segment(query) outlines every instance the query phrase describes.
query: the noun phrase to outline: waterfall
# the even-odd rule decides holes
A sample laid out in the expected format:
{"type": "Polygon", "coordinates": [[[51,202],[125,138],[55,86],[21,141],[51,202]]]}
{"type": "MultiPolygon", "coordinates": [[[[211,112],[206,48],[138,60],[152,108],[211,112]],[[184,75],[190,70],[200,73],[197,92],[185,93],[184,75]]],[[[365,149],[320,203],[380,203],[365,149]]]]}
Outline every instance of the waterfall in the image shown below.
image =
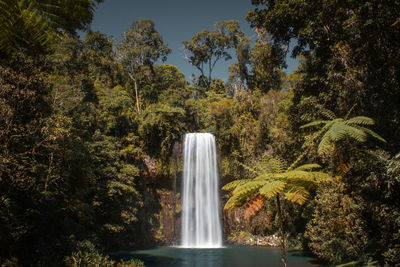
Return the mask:
{"type": "Polygon", "coordinates": [[[182,206],[182,247],[191,248],[214,248],[222,246],[222,236],[220,214],[219,192],[218,187],[219,181],[215,138],[212,134],[206,133],[190,133],[185,135],[183,150],[184,158],[182,206]]]}

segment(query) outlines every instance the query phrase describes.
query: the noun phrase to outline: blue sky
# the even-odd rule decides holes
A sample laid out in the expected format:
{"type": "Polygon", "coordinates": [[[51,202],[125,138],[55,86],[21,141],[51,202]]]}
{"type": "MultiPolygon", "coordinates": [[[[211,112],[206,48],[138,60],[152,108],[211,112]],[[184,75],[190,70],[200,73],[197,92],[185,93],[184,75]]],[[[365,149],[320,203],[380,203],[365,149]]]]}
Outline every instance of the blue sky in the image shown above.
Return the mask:
{"type": "MultiPolygon", "coordinates": [[[[153,0],[106,0],[97,8],[91,27],[92,30],[112,35],[117,41],[121,40],[121,35],[124,30],[128,28],[132,22],[141,18],[148,18],[154,21],[156,29],[160,32],[164,41],[173,50],[165,63],[177,66],[185,75],[188,81],[192,73],[199,75],[198,70],[189,64],[184,57],[182,40],[190,40],[194,34],[205,29],[212,29],[215,22],[226,20],[238,20],[241,28],[247,36],[255,38],[255,34],[245,19],[247,12],[255,7],[251,5],[251,0],[153,0]]],[[[219,61],[213,72],[213,78],[220,78],[226,81],[228,74],[228,65],[233,64],[235,61],[219,61]]],[[[297,65],[297,61],[292,59],[288,58],[288,66],[287,73],[293,72],[297,65]]]]}

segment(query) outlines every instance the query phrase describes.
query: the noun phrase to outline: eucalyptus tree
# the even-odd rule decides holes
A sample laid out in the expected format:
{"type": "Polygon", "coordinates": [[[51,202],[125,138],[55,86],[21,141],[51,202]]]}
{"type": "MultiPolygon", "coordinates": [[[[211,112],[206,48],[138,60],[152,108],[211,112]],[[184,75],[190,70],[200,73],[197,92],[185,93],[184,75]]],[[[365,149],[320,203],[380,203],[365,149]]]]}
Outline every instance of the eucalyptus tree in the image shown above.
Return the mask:
{"type": "Polygon", "coordinates": [[[314,187],[320,183],[330,181],[331,177],[324,172],[314,171],[321,167],[317,164],[305,164],[295,168],[301,157],[288,167],[285,161],[279,158],[264,158],[258,162],[254,168],[245,167],[257,176],[252,179],[242,179],[233,181],[225,185],[222,190],[233,190],[231,196],[223,209],[231,209],[235,207],[241,206],[248,201],[260,196],[265,199],[270,198],[275,198],[280,226],[282,262],[282,266],[287,266],[286,261],[286,257],[284,237],[283,221],[281,211],[281,195],[289,201],[300,204],[304,204],[309,195],[308,189],[314,187]]]}
{"type": "Polygon", "coordinates": [[[138,89],[140,78],[144,75],[151,75],[153,64],[160,60],[164,62],[171,50],[163,41],[162,37],[156,29],[154,22],[149,19],[143,18],[139,20],[132,22],[131,27],[123,33],[123,40],[118,46],[119,57],[122,64],[129,77],[133,81],[136,100],[137,111],[140,112],[138,89]]]}
{"type": "Polygon", "coordinates": [[[204,30],[194,35],[191,41],[184,40],[183,42],[186,56],[190,64],[196,67],[201,73],[200,77],[201,81],[205,86],[209,87],[212,80],[212,73],[217,62],[223,59],[226,61],[232,59],[230,49],[235,49],[244,37],[244,34],[241,30],[238,21],[232,20],[227,21],[222,21],[215,24],[215,30],[204,30]]]}
{"type": "Polygon", "coordinates": [[[22,50],[31,54],[42,52],[51,46],[63,32],[70,33],[75,33],[76,30],[86,30],[92,20],[97,3],[103,2],[103,0],[78,0],[76,1],[62,0],[0,0],[0,52],[3,56],[7,56],[18,50],[22,50]]]}

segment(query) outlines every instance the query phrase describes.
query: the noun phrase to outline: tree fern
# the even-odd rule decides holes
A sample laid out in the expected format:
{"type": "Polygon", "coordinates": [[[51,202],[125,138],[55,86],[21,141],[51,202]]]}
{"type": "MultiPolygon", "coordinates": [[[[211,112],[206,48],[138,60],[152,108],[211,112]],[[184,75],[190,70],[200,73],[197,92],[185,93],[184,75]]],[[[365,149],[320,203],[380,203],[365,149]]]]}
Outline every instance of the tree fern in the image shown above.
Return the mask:
{"type": "MultiPolygon", "coordinates": [[[[276,196],[278,194],[292,192],[286,196],[289,196],[292,200],[293,198],[291,194],[298,191],[303,191],[303,189],[297,190],[306,186],[312,187],[322,182],[330,181],[331,177],[327,174],[322,172],[313,171],[321,167],[317,164],[306,164],[298,167],[292,170],[288,168],[286,162],[280,158],[262,158],[257,165],[256,163],[254,168],[248,168],[254,171],[256,177],[252,179],[244,179],[231,182],[225,185],[222,189],[225,190],[232,190],[232,195],[225,206],[225,209],[228,209],[243,205],[243,200],[255,195],[260,195],[269,198],[276,196]]],[[[302,194],[304,197],[308,194],[302,194]]]]}
{"type": "MultiPolygon", "coordinates": [[[[369,128],[365,126],[374,125],[374,120],[368,117],[364,116],[358,116],[350,119],[336,118],[329,120],[320,120],[308,123],[299,128],[305,128],[323,125],[321,129],[311,134],[306,140],[303,146],[309,146],[313,144],[316,140],[320,139],[318,147],[318,153],[322,155],[323,154],[328,154],[333,150],[333,145],[339,141],[349,138],[357,141],[358,142],[363,142],[367,141],[369,135],[383,142],[387,142],[383,138],[369,128]]],[[[333,117],[331,113],[330,115],[331,119],[333,117]]]]}
{"type": "Polygon", "coordinates": [[[288,167],[284,160],[280,158],[271,158],[267,157],[260,160],[253,168],[243,165],[247,169],[257,176],[251,179],[236,180],[225,185],[222,189],[227,190],[232,190],[232,195],[225,204],[224,209],[231,209],[249,203],[250,210],[247,214],[254,214],[259,208],[260,201],[256,202],[257,205],[253,204],[255,198],[258,199],[276,198],[277,209],[278,213],[278,219],[280,223],[282,258],[282,264],[286,267],[286,257],[283,225],[281,211],[280,194],[289,201],[300,204],[304,204],[309,195],[308,188],[318,185],[318,183],[328,181],[332,178],[329,175],[322,172],[313,171],[321,167],[316,164],[307,164],[294,168],[306,153],[302,153],[296,161],[288,167]]]}

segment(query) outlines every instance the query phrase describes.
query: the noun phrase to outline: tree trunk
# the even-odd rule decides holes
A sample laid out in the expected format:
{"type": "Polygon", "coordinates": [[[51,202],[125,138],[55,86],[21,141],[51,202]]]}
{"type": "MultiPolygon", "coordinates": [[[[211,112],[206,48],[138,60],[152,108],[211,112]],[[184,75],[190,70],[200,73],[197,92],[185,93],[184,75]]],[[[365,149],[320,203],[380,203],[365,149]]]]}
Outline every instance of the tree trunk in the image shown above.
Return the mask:
{"type": "Polygon", "coordinates": [[[278,215],[279,225],[280,225],[281,249],[281,257],[282,265],[283,267],[287,267],[286,259],[285,244],[284,235],[283,220],[281,210],[280,197],[278,193],[276,196],[276,203],[278,215]]]}
{"type": "Polygon", "coordinates": [[[136,101],[137,109],[138,113],[140,113],[139,102],[138,92],[137,87],[137,83],[135,79],[133,79],[134,83],[134,87],[135,91],[136,101]]]}

